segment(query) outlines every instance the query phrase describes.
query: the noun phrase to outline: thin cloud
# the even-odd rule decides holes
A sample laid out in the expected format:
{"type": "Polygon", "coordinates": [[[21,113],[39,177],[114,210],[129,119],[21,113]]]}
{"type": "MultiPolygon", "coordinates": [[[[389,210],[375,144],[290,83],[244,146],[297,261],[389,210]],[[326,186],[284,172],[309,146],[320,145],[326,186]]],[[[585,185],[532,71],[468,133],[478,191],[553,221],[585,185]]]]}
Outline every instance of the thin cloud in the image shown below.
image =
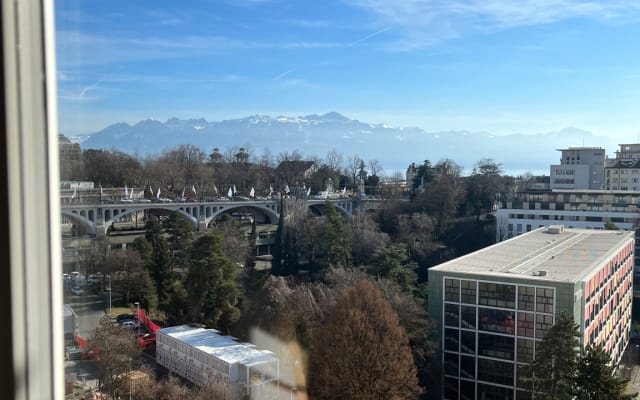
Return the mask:
{"type": "Polygon", "coordinates": [[[385,23],[398,27],[399,40],[391,44],[392,48],[403,50],[425,47],[445,40],[463,36],[471,32],[491,32],[527,26],[546,25],[579,18],[584,18],[606,22],[624,23],[640,20],[640,0],[595,1],[567,0],[407,0],[400,1],[392,0],[347,0],[351,5],[368,11],[385,23]]]}

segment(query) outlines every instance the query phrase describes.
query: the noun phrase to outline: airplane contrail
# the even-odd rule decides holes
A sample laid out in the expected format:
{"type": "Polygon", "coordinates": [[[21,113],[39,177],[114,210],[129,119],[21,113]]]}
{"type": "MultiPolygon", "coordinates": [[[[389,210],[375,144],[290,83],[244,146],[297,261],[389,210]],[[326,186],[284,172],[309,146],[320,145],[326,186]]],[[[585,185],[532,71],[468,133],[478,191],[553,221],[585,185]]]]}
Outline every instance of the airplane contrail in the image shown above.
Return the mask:
{"type": "Polygon", "coordinates": [[[391,29],[392,27],[391,25],[372,33],[349,44],[348,45],[349,47],[360,43],[378,35],[387,31],[391,29]]]}

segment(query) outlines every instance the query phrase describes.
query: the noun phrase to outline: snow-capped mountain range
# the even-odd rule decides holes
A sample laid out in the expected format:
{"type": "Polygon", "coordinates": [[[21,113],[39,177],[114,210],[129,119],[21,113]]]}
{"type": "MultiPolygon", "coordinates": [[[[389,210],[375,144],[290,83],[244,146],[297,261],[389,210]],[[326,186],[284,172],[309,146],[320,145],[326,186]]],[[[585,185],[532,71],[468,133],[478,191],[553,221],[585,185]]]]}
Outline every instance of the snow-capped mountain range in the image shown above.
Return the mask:
{"type": "Polygon", "coordinates": [[[548,165],[558,163],[559,154],[555,149],[580,146],[604,147],[610,155],[616,150],[617,143],[608,137],[600,136],[575,128],[566,128],[556,132],[533,135],[515,134],[499,136],[484,132],[452,131],[430,133],[418,127],[395,127],[384,124],[372,124],[348,118],[336,112],[332,112],[322,115],[311,115],[298,117],[254,115],[244,118],[210,122],[204,119],[184,119],[171,118],[164,122],[152,119],[143,120],[133,125],[126,123],[117,123],[91,135],[81,145],[83,149],[114,149],[133,154],[145,155],[159,153],[166,149],[182,144],[193,144],[208,154],[216,147],[223,151],[229,147],[248,147],[250,154],[259,155],[267,148],[275,155],[281,152],[298,150],[306,156],[324,157],[333,148],[347,157],[358,154],[363,160],[377,159],[387,171],[403,171],[412,162],[421,163],[427,158],[433,163],[444,158],[450,158],[465,168],[465,172],[469,173],[474,163],[483,158],[492,158],[501,163],[507,172],[518,173],[529,171],[548,174],[548,165]]]}

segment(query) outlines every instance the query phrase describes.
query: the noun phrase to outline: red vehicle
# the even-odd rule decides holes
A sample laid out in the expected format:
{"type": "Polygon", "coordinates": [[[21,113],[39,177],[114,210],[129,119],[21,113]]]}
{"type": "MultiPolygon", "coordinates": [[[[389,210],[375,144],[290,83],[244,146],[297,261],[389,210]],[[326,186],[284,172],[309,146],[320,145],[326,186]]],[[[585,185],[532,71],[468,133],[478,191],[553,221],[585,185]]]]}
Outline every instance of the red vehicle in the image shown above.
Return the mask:
{"type": "Polygon", "coordinates": [[[155,334],[151,333],[148,333],[143,335],[137,339],[139,346],[145,350],[152,348],[154,348],[156,343],[156,338],[155,334]]]}

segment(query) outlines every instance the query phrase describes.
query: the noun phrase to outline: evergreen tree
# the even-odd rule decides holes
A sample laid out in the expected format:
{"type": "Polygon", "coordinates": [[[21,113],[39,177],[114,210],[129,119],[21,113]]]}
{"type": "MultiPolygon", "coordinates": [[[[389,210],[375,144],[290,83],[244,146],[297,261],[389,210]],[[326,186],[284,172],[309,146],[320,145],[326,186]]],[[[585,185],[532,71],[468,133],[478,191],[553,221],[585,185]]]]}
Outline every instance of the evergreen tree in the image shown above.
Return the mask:
{"type": "Polygon", "coordinates": [[[146,261],[147,268],[155,284],[158,296],[158,308],[166,312],[170,297],[170,288],[175,278],[173,274],[173,260],[169,246],[163,234],[161,225],[155,221],[149,221],[146,226],[145,240],[150,244],[151,252],[146,261]]]}
{"type": "Polygon", "coordinates": [[[173,256],[174,264],[178,266],[186,267],[187,265],[189,249],[193,240],[194,230],[193,226],[188,219],[177,211],[173,211],[163,224],[163,228],[168,235],[168,242],[173,256]]]}
{"type": "Polygon", "coordinates": [[[325,230],[326,237],[325,237],[327,249],[326,258],[327,266],[338,266],[347,267],[351,265],[351,248],[350,231],[346,225],[341,215],[336,210],[332,203],[325,201],[325,208],[327,213],[326,218],[327,218],[325,230]]]}
{"type": "Polygon", "coordinates": [[[417,264],[410,260],[407,246],[402,244],[392,244],[385,247],[377,249],[374,253],[374,257],[372,265],[369,269],[369,273],[374,276],[381,278],[386,278],[396,283],[405,292],[410,292],[415,289],[417,278],[416,274],[413,270],[417,269],[417,264]]]}
{"type": "Polygon", "coordinates": [[[527,381],[531,384],[531,390],[536,400],[567,400],[572,399],[573,386],[577,365],[577,357],[579,345],[579,328],[575,323],[572,317],[563,312],[554,324],[547,332],[542,341],[537,343],[535,357],[529,368],[527,381]]]}
{"type": "Polygon", "coordinates": [[[360,281],[354,286],[343,291],[321,329],[316,329],[309,357],[308,386],[310,395],[319,400],[332,399],[415,399],[420,391],[417,381],[416,370],[407,335],[399,323],[398,315],[376,287],[366,281],[360,281]]]}
{"type": "Polygon", "coordinates": [[[245,271],[248,275],[254,270],[256,265],[257,249],[256,244],[257,238],[257,234],[256,219],[254,214],[252,221],[251,231],[249,237],[249,245],[250,247],[248,255],[244,264],[245,271]]]}
{"type": "Polygon", "coordinates": [[[602,399],[613,400],[626,400],[635,399],[637,395],[624,394],[628,380],[615,376],[613,369],[609,364],[610,359],[608,355],[601,346],[594,347],[589,346],[582,355],[577,364],[577,372],[575,378],[575,383],[574,392],[575,400],[598,400],[602,399]]]}
{"type": "Polygon", "coordinates": [[[278,224],[274,243],[271,249],[272,251],[272,261],[271,274],[277,276],[283,276],[282,265],[283,260],[284,228],[285,206],[284,198],[285,194],[282,192],[280,200],[280,210],[278,224]]]}
{"type": "Polygon", "coordinates": [[[199,237],[194,241],[191,256],[191,264],[187,278],[186,287],[191,308],[191,316],[193,321],[200,322],[208,326],[217,328],[224,332],[228,332],[232,323],[239,318],[239,310],[237,306],[240,294],[240,290],[236,280],[237,274],[237,268],[225,253],[224,240],[220,232],[211,232],[199,237]]]}

